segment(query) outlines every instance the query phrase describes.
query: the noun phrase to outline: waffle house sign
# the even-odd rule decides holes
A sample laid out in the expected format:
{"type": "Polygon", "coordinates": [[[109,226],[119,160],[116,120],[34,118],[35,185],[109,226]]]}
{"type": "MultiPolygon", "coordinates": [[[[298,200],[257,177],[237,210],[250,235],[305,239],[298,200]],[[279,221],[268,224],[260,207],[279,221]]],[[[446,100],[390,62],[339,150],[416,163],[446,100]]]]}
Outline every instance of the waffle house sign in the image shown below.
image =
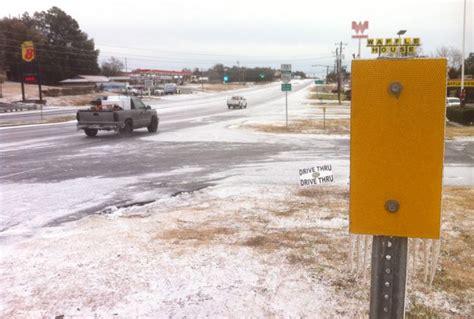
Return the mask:
{"type": "Polygon", "coordinates": [[[367,41],[367,47],[371,48],[371,53],[379,55],[389,53],[396,54],[400,51],[400,55],[412,55],[416,54],[416,50],[421,44],[420,38],[368,38],[367,41]]]}

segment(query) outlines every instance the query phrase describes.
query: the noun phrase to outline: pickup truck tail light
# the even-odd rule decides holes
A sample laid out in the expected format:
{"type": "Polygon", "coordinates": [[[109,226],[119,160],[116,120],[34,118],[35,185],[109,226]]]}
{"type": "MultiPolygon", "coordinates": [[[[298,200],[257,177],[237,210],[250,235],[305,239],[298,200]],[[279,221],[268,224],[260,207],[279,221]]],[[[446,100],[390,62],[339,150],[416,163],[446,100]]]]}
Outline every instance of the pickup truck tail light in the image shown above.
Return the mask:
{"type": "Polygon", "coordinates": [[[114,112],[113,115],[114,121],[117,122],[119,121],[119,114],[116,112],[114,112]]]}

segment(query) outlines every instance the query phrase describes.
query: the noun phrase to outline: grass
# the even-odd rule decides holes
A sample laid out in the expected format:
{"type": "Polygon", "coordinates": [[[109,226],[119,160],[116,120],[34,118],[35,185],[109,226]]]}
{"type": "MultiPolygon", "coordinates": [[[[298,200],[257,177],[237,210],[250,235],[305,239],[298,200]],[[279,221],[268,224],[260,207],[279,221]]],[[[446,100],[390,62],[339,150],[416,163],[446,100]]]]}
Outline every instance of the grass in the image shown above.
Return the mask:
{"type": "Polygon", "coordinates": [[[324,123],[323,120],[299,120],[291,121],[288,126],[275,124],[260,124],[246,125],[246,127],[259,131],[267,133],[289,133],[312,134],[348,134],[350,130],[350,119],[326,119],[324,123]]]}
{"type": "Polygon", "coordinates": [[[13,121],[1,122],[0,127],[13,126],[30,125],[41,124],[60,123],[65,122],[72,121],[76,119],[76,118],[75,114],[70,116],[63,116],[48,118],[44,118],[42,122],[40,120],[24,122],[25,121],[13,121]]]}
{"type": "Polygon", "coordinates": [[[445,135],[448,140],[454,139],[457,137],[474,137],[474,126],[466,126],[462,127],[452,126],[447,126],[445,135]]]}
{"type": "MultiPolygon", "coordinates": [[[[352,273],[348,271],[349,236],[346,227],[326,228],[318,226],[320,222],[337,218],[345,219],[348,215],[349,199],[349,189],[335,186],[296,189],[291,193],[271,202],[255,201],[250,209],[232,208],[209,215],[196,222],[182,222],[178,228],[163,231],[154,238],[182,247],[226,245],[231,249],[252,249],[262,256],[267,256],[269,261],[279,259],[292,265],[304,269],[309,276],[325,282],[339,298],[346,298],[351,306],[342,314],[346,317],[357,317],[354,313],[355,309],[365,310],[356,305],[364,304],[368,308],[370,276],[352,273]]],[[[472,233],[474,226],[474,187],[445,187],[443,194],[441,255],[432,289],[423,280],[422,271],[418,271],[414,279],[410,280],[407,295],[407,318],[468,318],[465,314],[474,296],[474,277],[470,274],[474,266],[474,237],[472,233]],[[439,302],[431,302],[435,297],[439,302]]],[[[226,205],[217,201],[209,204],[212,208],[226,205]]],[[[245,197],[238,200],[249,202],[245,197]]],[[[419,256],[423,255],[420,246],[419,256]]],[[[199,213],[207,212],[207,208],[199,213]]]]}

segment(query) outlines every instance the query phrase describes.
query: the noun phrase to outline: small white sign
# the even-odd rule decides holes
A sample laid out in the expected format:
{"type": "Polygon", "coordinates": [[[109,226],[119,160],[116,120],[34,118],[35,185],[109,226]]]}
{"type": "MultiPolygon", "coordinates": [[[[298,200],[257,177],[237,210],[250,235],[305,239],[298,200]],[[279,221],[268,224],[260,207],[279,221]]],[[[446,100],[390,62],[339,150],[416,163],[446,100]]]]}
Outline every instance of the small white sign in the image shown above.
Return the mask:
{"type": "Polygon", "coordinates": [[[281,79],[283,83],[290,83],[291,81],[291,73],[282,73],[281,75],[281,79]]]}
{"type": "Polygon", "coordinates": [[[291,64],[281,64],[281,72],[291,72],[292,66],[291,64]]]}
{"type": "Polygon", "coordinates": [[[326,165],[321,165],[310,167],[299,169],[300,182],[300,186],[303,187],[322,184],[329,184],[334,183],[334,178],[333,174],[332,165],[328,164],[324,164],[326,165]]]}
{"type": "Polygon", "coordinates": [[[145,89],[146,88],[151,88],[153,85],[153,80],[149,79],[146,79],[144,82],[145,89]]]}

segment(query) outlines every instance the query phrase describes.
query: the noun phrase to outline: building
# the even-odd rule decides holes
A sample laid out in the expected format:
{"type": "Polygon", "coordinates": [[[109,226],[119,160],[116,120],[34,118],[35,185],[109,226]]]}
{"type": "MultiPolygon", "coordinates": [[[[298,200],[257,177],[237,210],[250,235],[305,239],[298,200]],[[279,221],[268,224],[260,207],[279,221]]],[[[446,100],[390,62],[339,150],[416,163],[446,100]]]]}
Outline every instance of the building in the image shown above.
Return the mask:
{"type": "Polygon", "coordinates": [[[146,79],[152,79],[155,84],[162,83],[174,83],[181,84],[190,80],[192,73],[191,71],[179,71],[169,70],[147,69],[136,69],[128,74],[131,78],[139,81],[143,81],[146,79]]]}
{"type": "Polygon", "coordinates": [[[62,81],[60,81],[61,86],[70,87],[88,87],[95,88],[100,86],[100,84],[105,83],[111,81],[106,76],[94,75],[79,75],[71,79],[67,79],[62,81]]]}

